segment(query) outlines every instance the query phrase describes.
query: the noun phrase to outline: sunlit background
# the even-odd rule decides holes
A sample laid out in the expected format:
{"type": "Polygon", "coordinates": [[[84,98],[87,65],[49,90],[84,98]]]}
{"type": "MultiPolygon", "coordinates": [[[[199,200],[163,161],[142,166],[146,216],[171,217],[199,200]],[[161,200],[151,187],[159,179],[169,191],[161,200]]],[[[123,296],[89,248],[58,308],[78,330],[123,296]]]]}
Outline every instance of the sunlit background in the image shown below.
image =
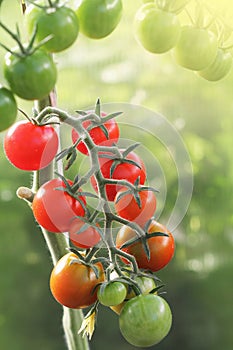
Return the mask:
{"type": "MultiPolygon", "coordinates": [[[[162,114],[181,136],[187,148],[193,166],[194,185],[192,199],[186,214],[174,233],[176,241],[176,255],[168,267],[157,274],[166,285],[164,297],[170,302],[174,316],[173,327],[168,337],[160,344],[151,349],[219,350],[232,350],[233,342],[232,324],[233,320],[233,303],[232,299],[233,281],[232,275],[233,267],[233,162],[232,158],[233,112],[233,70],[224,80],[214,83],[207,82],[192,72],[178,66],[170,53],[159,55],[149,54],[135,41],[132,24],[134,15],[141,4],[141,0],[124,0],[124,16],[118,27],[108,38],[98,41],[91,40],[80,35],[75,45],[66,52],[56,56],[59,73],[57,89],[59,107],[66,109],[70,112],[93,105],[99,96],[105,104],[134,104],[155,112],[155,122],[150,124],[151,133],[156,134],[156,113],[162,114]]],[[[51,269],[51,261],[40,232],[27,205],[16,198],[15,192],[19,185],[30,185],[31,175],[14,168],[5,160],[1,145],[0,152],[0,340],[0,348],[12,350],[65,350],[61,324],[61,308],[53,299],[49,291],[48,282],[51,269]]],[[[168,156],[166,148],[158,140],[154,141],[148,134],[143,134],[143,149],[149,149],[162,168],[166,178],[166,194],[162,191],[158,201],[166,199],[161,220],[166,220],[174,205],[177,195],[177,176],[172,159],[168,156]]],[[[100,308],[97,326],[91,345],[91,350],[118,350],[131,350],[136,349],[123,340],[118,329],[118,318],[112,311],[100,308]]],[[[6,0],[0,14],[1,20],[14,30],[15,18],[19,21],[21,30],[25,33],[18,0],[6,0]]],[[[233,4],[228,0],[207,0],[207,4],[223,15],[229,26],[233,17],[233,4]]],[[[142,109],[138,107],[135,111],[121,117],[122,133],[133,140],[136,135],[122,126],[126,122],[132,124],[139,119],[143,121],[142,109]]],[[[19,106],[31,114],[32,103],[19,100],[19,106]]],[[[9,46],[13,44],[6,34],[0,31],[0,41],[9,46]]],[[[148,173],[154,172],[154,165],[145,151],[148,173]]],[[[68,130],[64,137],[65,142],[70,142],[68,130]]],[[[0,69],[0,82],[4,84],[3,73],[0,69]]],[[[82,163],[81,155],[77,160],[77,168],[82,163]]],[[[1,63],[5,52],[1,49],[0,58],[1,63]]],[[[181,13],[181,20],[187,21],[185,15],[181,13]]],[[[158,171],[158,188],[161,183],[158,171]]],[[[148,121],[145,117],[145,128],[148,121]]],[[[2,143],[4,133],[0,137],[2,143]]]]}

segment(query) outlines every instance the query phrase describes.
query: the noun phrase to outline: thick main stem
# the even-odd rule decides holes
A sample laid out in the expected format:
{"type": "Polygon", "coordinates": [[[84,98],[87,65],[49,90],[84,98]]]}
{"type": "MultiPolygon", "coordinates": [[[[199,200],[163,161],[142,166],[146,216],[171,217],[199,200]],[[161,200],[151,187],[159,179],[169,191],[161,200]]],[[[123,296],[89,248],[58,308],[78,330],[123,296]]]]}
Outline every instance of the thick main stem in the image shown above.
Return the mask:
{"type": "MultiPolygon", "coordinates": [[[[77,333],[80,328],[83,320],[83,314],[81,310],[70,309],[63,306],[63,327],[65,335],[66,345],[67,343],[68,350],[89,350],[89,344],[86,336],[83,337],[77,333]]],[[[52,259],[54,266],[60,258],[67,253],[68,244],[65,235],[61,234],[55,234],[47,231],[41,228],[43,235],[52,259]]],[[[33,190],[36,191],[40,185],[53,178],[54,174],[54,165],[52,164],[47,167],[43,169],[38,172],[34,172],[33,179],[33,190]]],[[[50,95],[49,97],[36,103],[35,107],[39,112],[47,106],[55,107],[55,95],[50,95]]]]}

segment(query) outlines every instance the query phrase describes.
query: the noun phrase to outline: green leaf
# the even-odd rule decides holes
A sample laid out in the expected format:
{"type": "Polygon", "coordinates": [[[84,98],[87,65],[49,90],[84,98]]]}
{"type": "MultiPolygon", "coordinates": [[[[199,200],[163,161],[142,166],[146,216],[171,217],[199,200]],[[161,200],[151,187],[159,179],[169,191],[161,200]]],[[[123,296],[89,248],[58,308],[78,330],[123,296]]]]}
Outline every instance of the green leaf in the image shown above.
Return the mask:
{"type": "Polygon", "coordinates": [[[100,100],[99,97],[96,103],[95,109],[95,113],[100,117],[101,117],[100,104],[100,100]]]}

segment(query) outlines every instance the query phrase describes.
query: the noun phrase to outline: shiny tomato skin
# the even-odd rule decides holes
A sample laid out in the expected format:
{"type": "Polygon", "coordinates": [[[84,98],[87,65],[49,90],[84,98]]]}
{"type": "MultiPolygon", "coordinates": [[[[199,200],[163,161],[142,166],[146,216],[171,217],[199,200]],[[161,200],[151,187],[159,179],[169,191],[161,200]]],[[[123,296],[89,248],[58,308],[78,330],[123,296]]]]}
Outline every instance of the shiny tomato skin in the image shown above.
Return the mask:
{"type": "Polygon", "coordinates": [[[105,37],[112,33],[118,24],[121,18],[123,6],[121,0],[81,0],[78,7],[76,11],[79,20],[80,26],[80,31],[86,36],[93,39],[100,39],[105,37]]]}
{"type": "Polygon", "coordinates": [[[136,14],[134,22],[135,32],[136,37],[140,44],[147,50],[152,53],[159,54],[167,52],[175,46],[180,36],[181,28],[178,18],[175,14],[158,8],[155,3],[150,2],[141,7],[136,14]]]}
{"type": "Polygon", "coordinates": [[[15,121],[17,117],[17,103],[13,94],[10,90],[2,86],[0,86],[0,132],[5,130],[9,128],[15,121]]]}
{"type": "Polygon", "coordinates": [[[192,70],[197,71],[205,69],[209,65],[213,62],[216,56],[218,47],[218,42],[215,35],[211,32],[205,29],[196,27],[190,25],[182,26],[181,34],[178,42],[174,49],[174,56],[177,63],[183,67],[192,70]]]}
{"type": "Polygon", "coordinates": [[[72,221],[69,228],[69,238],[73,245],[79,248],[83,249],[87,249],[91,248],[100,242],[101,238],[101,237],[98,231],[93,226],[89,226],[83,231],[79,233],[79,231],[85,224],[81,219],[77,218],[73,220],[72,221]]]}
{"type": "Polygon", "coordinates": [[[135,199],[134,195],[130,193],[125,195],[118,200],[119,196],[127,190],[126,188],[122,188],[121,190],[117,192],[114,202],[115,208],[117,215],[129,221],[134,222],[143,227],[148,220],[153,216],[156,209],[156,198],[154,192],[149,190],[144,190],[139,192],[141,208],[138,204],[135,199]]]}
{"type": "Polygon", "coordinates": [[[72,9],[65,6],[55,8],[42,8],[35,6],[31,4],[27,8],[25,15],[28,31],[31,36],[37,26],[36,42],[39,43],[50,35],[54,36],[42,46],[47,49],[46,50],[50,52],[59,52],[64,50],[71,46],[75,41],[78,35],[79,31],[79,23],[76,14],[72,9]]]}
{"type": "Polygon", "coordinates": [[[78,257],[73,253],[66,253],[57,263],[52,271],[50,278],[50,287],[52,294],[57,301],[61,304],[69,308],[78,309],[86,308],[94,303],[97,299],[97,288],[93,289],[100,283],[104,281],[104,273],[102,265],[100,263],[96,263],[94,267],[98,268],[99,273],[99,277],[97,278],[92,268],[81,263],[77,261],[78,257]]]}
{"type": "MultiPolygon", "coordinates": [[[[104,123],[103,124],[106,129],[107,129],[108,133],[108,139],[106,136],[103,130],[98,126],[92,128],[89,132],[90,135],[93,141],[96,145],[107,146],[112,146],[113,144],[118,142],[119,136],[119,129],[118,125],[114,119],[110,119],[110,120],[104,123]]],[[[81,141],[77,146],[77,149],[82,153],[86,155],[88,155],[88,150],[84,142],[81,141]]],[[[78,140],[79,136],[78,132],[74,129],[72,129],[72,139],[73,143],[74,143],[78,140]]],[[[84,124],[83,125],[86,129],[91,125],[91,121],[86,121],[82,123],[84,124]]],[[[102,116],[106,116],[106,113],[102,113],[102,116]]]]}
{"type": "Polygon", "coordinates": [[[232,56],[230,52],[224,52],[224,50],[220,49],[218,49],[217,55],[215,59],[208,67],[201,71],[196,72],[200,75],[200,76],[209,81],[218,81],[222,79],[230,72],[232,65],[232,56]]]}
{"type": "Polygon", "coordinates": [[[58,139],[58,135],[53,127],[48,125],[42,126],[36,125],[28,121],[22,120],[24,121],[19,121],[12,125],[8,130],[5,136],[4,143],[4,147],[5,153],[9,161],[16,167],[22,170],[30,171],[39,170],[48,166],[55,156],[57,152],[59,143],[58,139]]]}
{"type": "MultiPolygon", "coordinates": [[[[84,196],[79,196],[80,200],[82,204],[76,199],[66,192],[57,188],[66,187],[65,183],[59,178],[54,179],[50,180],[41,186],[35,195],[33,200],[32,207],[33,213],[36,220],[43,228],[49,231],[56,233],[64,232],[68,231],[73,219],[77,216],[84,216],[85,212],[84,208],[86,204],[86,200],[84,196]]],[[[72,185],[72,181],[68,180],[69,184],[72,185]]]]}
{"type": "MultiPolygon", "coordinates": [[[[150,261],[147,257],[141,242],[137,242],[125,248],[122,248],[122,250],[134,256],[137,262],[139,268],[146,269],[154,272],[162,269],[169,263],[172,258],[174,254],[175,248],[175,244],[173,236],[168,230],[167,228],[154,220],[153,220],[149,228],[148,233],[157,232],[161,232],[165,233],[169,235],[169,237],[165,236],[159,236],[150,238],[147,240],[150,252],[150,261]]],[[[132,229],[127,226],[122,226],[117,235],[116,240],[116,245],[119,249],[124,243],[135,237],[136,239],[136,233],[132,229]]],[[[122,259],[125,263],[129,263],[126,259],[122,259]]]]}
{"type": "Polygon", "coordinates": [[[117,305],[123,302],[125,298],[127,293],[127,289],[125,285],[121,282],[117,281],[111,281],[113,282],[105,283],[101,284],[101,285],[98,290],[97,294],[99,302],[103,305],[108,306],[112,306],[117,305]]]}
{"type": "Polygon", "coordinates": [[[131,344],[138,347],[149,347],[157,344],[165,338],[169,332],[172,324],[172,315],[170,307],[166,301],[158,295],[149,294],[147,295],[140,295],[126,302],[119,316],[119,324],[120,330],[124,338],[131,344]]]}
{"type": "MultiPolygon", "coordinates": [[[[124,162],[118,164],[113,172],[112,179],[121,180],[126,180],[133,184],[139,176],[140,178],[140,184],[143,185],[146,179],[146,169],[144,163],[140,157],[134,152],[130,152],[127,156],[126,159],[132,160],[137,163],[139,167],[135,165],[124,162]]],[[[113,163],[112,159],[103,158],[99,157],[100,169],[102,174],[105,179],[110,179],[110,170],[113,163]]],[[[107,184],[106,189],[107,199],[110,201],[114,201],[115,197],[117,193],[123,186],[107,184]]],[[[97,185],[94,175],[91,178],[91,183],[96,192],[98,192],[97,185]]]]}
{"type": "Polygon", "coordinates": [[[21,98],[27,100],[38,100],[42,99],[48,95],[53,89],[55,85],[57,78],[57,69],[55,64],[50,54],[43,49],[42,48],[38,49],[29,55],[20,57],[13,54],[14,52],[19,54],[18,49],[13,49],[12,48],[13,53],[9,52],[6,54],[4,64],[4,75],[13,93],[17,95],[21,98]]]}

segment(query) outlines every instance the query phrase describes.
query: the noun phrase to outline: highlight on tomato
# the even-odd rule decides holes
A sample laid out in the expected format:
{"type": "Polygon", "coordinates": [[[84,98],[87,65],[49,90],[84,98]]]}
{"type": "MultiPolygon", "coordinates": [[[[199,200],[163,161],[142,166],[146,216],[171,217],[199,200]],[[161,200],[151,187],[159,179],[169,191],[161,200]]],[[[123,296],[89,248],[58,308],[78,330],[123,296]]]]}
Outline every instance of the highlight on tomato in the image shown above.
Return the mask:
{"type": "Polygon", "coordinates": [[[202,70],[209,66],[215,59],[217,54],[218,46],[218,41],[214,33],[206,29],[197,27],[190,25],[186,25],[182,27],[180,38],[178,42],[174,49],[174,56],[177,63],[183,67],[191,70],[198,71],[202,70]]]}
{"type": "Polygon", "coordinates": [[[71,46],[74,43],[78,36],[79,30],[79,24],[77,16],[75,12],[70,8],[66,6],[40,7],[33,4],[29,4],[25,13],[25,18],[29,34],[32,35],[36,29],[36,42],[39,43],[47,38],[52,37],[42,46],[50,52],[59,52],[64,50],[71,46]]]}
{"type": "Polygon", "coordinates": [[[209,81],[218,81],[222,79],[227,76],[227,75],[230,71],[232,66],[232,57],[231,53],[219,48],[215,59],[208,67],[203,70],[197,72],[200,76],[209,81]]]}
{"type": "MultiPolygon", "coordinates": [[[[43,184],[39,189],[35,195],[32,204],[32,209],[34,216],[36,220],[43,228],[47,230],[55,233],[66,232],[68,231],[73,220],[77,216],[85,216],[86,208],[86,201],[85,197],[81,194],[71,194],[71,187],[74,183],[70,180],[66,180],[66,184],[61,178],[55,178],[43,184]]],[[[80,193],[81,193],[82,189],[79,189],[80,193]]]]}
{"type": "MultiPolygon", "coordinates": [[[[109,120],[108,120],[102,124],[98,124],[88,120],[83,122],[83,127],[84,125],[85,129],[89,130],[89,134],[96,145],[107,146],[111,146],[116,143],[118,142],[119,136],[119,128],[117,123],[114,118],[109,120]]],[[[84,142],[80,141],[77,146],[77,149],[82,153],[86,155],[88,155],[88,150],[84,142]]],[[[79,138],[79,134],[73,127],[72,132],[72,139],[73,143],[77,142],[79,138]]],[[[108,115],[104,112],[102,112],[100,116],[105,117],[108,115]]]]}
{"type": "Polygon", "coordinates": [[[2,86],[0,86],[0,132],[5,130],[9,128],[15,121],[17,117],[17,103],[13,93],[8,89],[2,86]]]}
{"type": "Polygon", "coordinates": [[[5,80],[6,78],[12,92],[23,99],[30,100],[38,100],[44,98],[51,92],[55,85],[57,78],[57,68],[50,54],[41,48],[23,54],[18,47],[13,49],[5,55],[4,66],[3,65],[5,80]]]}
{"type": "Polygon", "coordinates": [[[158,295],[149,294],[147,295],[140,295],[126,302],[119,316],[119,325],[121,333],[128,342],[134,346],[141,347],[149,347],[157,344],[165,338],[169,332],[172,324],[172,315],[170,307],[166,300],[158,295]]]}
{"type": "Polygon", "coordinates": [[[13,124],[8,130],[4,139],[4,147],[5,153],[9,161],[16,167],[22,170],[30,171],[39,170],[48,166],[55,157],[58,147],[59,142],[57,133],[53,127],[49,125],[37,125],[29,121],[22,120],[13,124]]]}
{"type": "Polygon", "coordinates": [[[135,32],[136,37],[140,44],[147,50],[152,53],[160,54],[168,51],[174,47],[178,41],[181,31],[181,27],[177,16],[173,13],[164,10],[157,7],[156,3],[149,2],[148,4],[144,4],[138,11],[136,14],[134,22],[135,32]]]}
{"type": "Polygon", "coordinates": [[[75,247],[83,249],[88,249],[93,247],[99,243],[101,239],[101,236],[99,232],[100,229],[98,224],[92,224],[85,221],[80,218],[74,218],[71,223],[69,229],[69,238],[75,247]]]}
{"type": "MultiPolygon", "coordinates": [[[[141,185],[145,184],[146,176],[146,170],[144,162],[142,160],[135,152],[131,151],[124,157],[118,158],[110,153],[101,153],[99,156],[100,171],[105,179],[126,180],[133,184],[138,178],[141,185]],[[112,174],[110,173],[112,169],[112,174]]],[[[122,186],[115,184],[106,184],[105,188],[106,190],[107,199],[113,202],[117,193],[122,187],[122,186]]],[[[96,180],[93,175],[91,178],[91,183],[96,192],[98,192],[97,184],[96,180]]],[[[124,150],[121,150],[121,153],[124,154],[124,150]]]]}
{"type": "Polygon", "coordinates": [[[123,302],[126,297],[127,293],[127,289],[124,283],[117,281],[112,281],[108,282],[105,282],[101,284],[99,288],[97,293],[98,299],[101,304],[105,306],[112,306],[117,305],[123,302]]]}
{"type": "MultiPolygon", "coordinates": [[[[170,231],[163,225],[154,220],[150,224],[148,231],[148,237],[147,241],[150,253],[150,258],[149,260],[143,246],[142,241],[138,241],[129,245],[126,247],[121,247],[125,244],[131,240],[138,237],[137,236],[136,232],[129,227],[125,225],[121,227],[117,234],[116,239],[116,246],[121,249],[125,252],[135,257],[137,263],[139,268],[146,269],[154,272],[160,270],[166,266],[171,260],[174,254],[175,249],[175,245],[174,238],[170,231]],[[149,236],[153,233],[163,233],[168,236],[149,236]]],[[[128,260],[124,258],[121,259],[127,264],[129,264],[128,260]]]]}
{"type": "Polygon", "coordinates": [[[82,263],[77,255],[73,253],[66,253],[57,263],[53,269],[50,278],[50,289],[53,296],[56,300],[58,302],[64,306],[75,309],[80,309],[85,308],[93,304],[97,299],[97,286],[105,280],[104,271],[101,263],[95,263],[93,266],[95,270],[92,267],[82,263]]]}
{"type": "Polygon", "coordinates": [[[156,197],[153,191],[147,188],[143,189],[143,186],[138,186],[133,192],[127,188],[123,188],[118,191],[114,200],[114,204],[117,215],[129,221],[134,222],[143,227],[150,218],[154,215],[156,208],[156,197]]]}
{"type": "Polygon", "coordinates": [[[93,39],[100,39],[105,37],[112,33],[120,21],[122,14],[122,10],[123,8],[121,0],[80,0],[76,13],[78,17],[80,25],[80,31],[86,36],[93,39]]]}

